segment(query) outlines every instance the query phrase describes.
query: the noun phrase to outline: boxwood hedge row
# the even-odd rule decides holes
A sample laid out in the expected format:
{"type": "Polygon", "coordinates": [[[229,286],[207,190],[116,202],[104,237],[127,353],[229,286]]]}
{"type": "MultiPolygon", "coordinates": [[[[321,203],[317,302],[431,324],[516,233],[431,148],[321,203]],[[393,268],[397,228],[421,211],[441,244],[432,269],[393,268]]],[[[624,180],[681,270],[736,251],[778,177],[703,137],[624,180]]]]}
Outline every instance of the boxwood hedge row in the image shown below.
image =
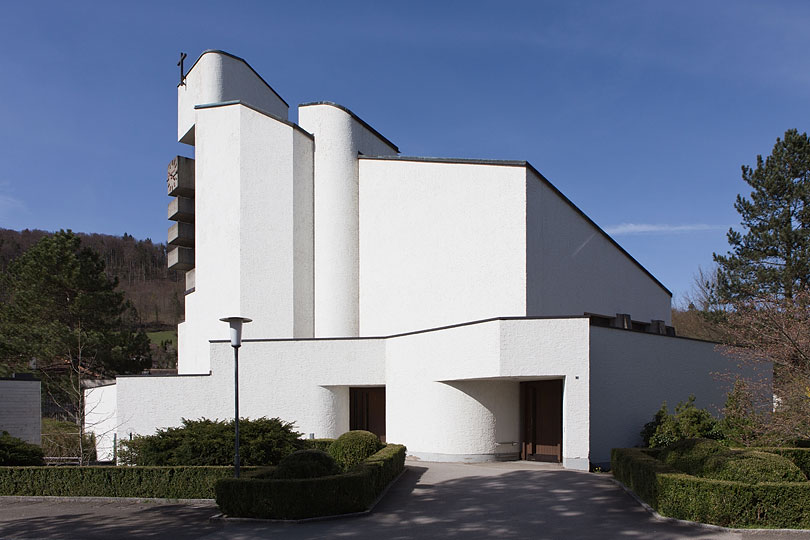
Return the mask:
{"type": "MultiPolygon", "coordinates": [[[[233,475],[233,467],[194,466],[158,467],[143,466],[135,467],[94,466],[90,467],[0,467],[0,495],[33,496],[75,496],[164,498],[179,499],[214,499],[214,485],[216,481],[233,475]]],[[[242,469],[248,474],[253,468],[247,467],[242,469]]]]}
{"type": "MultiPolygon", "coordinates": [[[[612,472],[615,477],[654,509],[663,515],[676,518],[732,527],[788,528],[810,528],[810,482],[764,482],[754,484],[696,477],[682,473],[656,459],[642,449],[629,448],[625,449],[613,449],[611,459],[612,472]]],[[[792,449],[780,449],[780,454],[790,457],[792,449]]]]}
{"type": "Polygon", "coordinates": [[[391,481],[397,477],[404,467],[406,448],[401,445],[389,444],[346,473],[318,478],[296,479],[266,479],[246,478],[218,480],[215,487],[217,504],[226,516],[283,519],[296,519],[358,512],[367,509],[391,481]]]}

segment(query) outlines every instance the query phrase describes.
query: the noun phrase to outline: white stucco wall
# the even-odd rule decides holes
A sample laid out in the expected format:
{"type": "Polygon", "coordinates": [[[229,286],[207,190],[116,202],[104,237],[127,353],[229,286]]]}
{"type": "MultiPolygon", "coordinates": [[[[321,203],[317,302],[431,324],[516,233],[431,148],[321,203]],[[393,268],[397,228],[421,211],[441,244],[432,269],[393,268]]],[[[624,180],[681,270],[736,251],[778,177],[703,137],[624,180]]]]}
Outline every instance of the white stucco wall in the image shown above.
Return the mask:
{"type": "Polygon", "coordinates": [[[314,170],[315,174],[315,335],[319,337],[359,336],[359,230],[358,153],[369,155],[395,155],[397,149],[371,130],[344,108],[328,103],[317,103],[299,106],[299,125],[315,136],[314,170]]]}
{"type": "Polygon", "coordinates": [[[255,321],[244,328],[244,338],[311,337],[314,331],[313,158],[313,140],[298,128],[240,104],[198,109],[196,133],[195,257],[195,291],[186,296],[186,321],[179,326],[179,350],[178,369],[180,374],[207,373],[210,369],[208,340],[227,337],[227,327],[218,318],[234,315],[248,316],[255,321]]]}
{"type": "Polygon", "coordinates": [[[285,120],[288,118],[288,106],[280,96],[242,59],[221,51],[205,51],[187,73],[185,84],[178,86],[178,141],[194,145],[196,114],[195,106],[203,104],[216,103],[233,100],[240,100],[266,111],[285,120]]]}
{"type": "MultiPolygon", "coordinates": [[[[244,342],[239,354],[240,418],[277,417],[296,424],[297,429],[305,434],[314,433],[316,437],[336,437],[349,429],[349,385],[383,385],[385,374],[384,345],[382,340],[291,340],[244,342]]],[[[233,349],[228,343],[213,343],[211,347],[212,371],[210,375],[118,377],[118,436],[126,438],[130,434],[152,434],[156,429],[180,425],[183,418],[232,419],[234,410],[233,349]]]]}
{"type": "Polygon", "coordinates": [[[12,436],[33,444],[41,445],[41,384],[39,380],[12,379],[0,379],[0,432],[6,431],[12,436]]]}
{"type": "Polygon", "coordinates": [[[421,161],[361,159],[360,165],[360,335],[387,335],[495,317],[525,315],[526,262],[525,257],[525,172],[520,167],[421,161]]]}
{"type": "Polygon", "coordinates": [[[526,190],[526,232],[527,315],[532,316],[582,315],[587,312],[611,316],[621,313],[628,313],[637,321],[665,320],[666,324],[671,324],[670,295],[627,255],[620,250],[601,232],[528,168],[526,190]]]}
{"type": "Polygon", "coordinates": [[[758,369],[744,367],[717,351],[713,343],[591,326],[590,339],[591,346],[590,433],[592,453],[591,460],[595,463],[609,463],[611,447],[630,447],[641,444],[640,431],[666,400],[671,413],[678,402],[684,401],[693,393],[696,398],[696,405],[717,414],[723,406],[731,383],[717,375],[735,373],[771,380],[770,365],[761,364],[758,369]]]}
{"type": "Polygon", "coordinates": [[[117,406],[117,385],[113,383],[89,388],[84,391],[85,401],[85,416],[84,420],[85,432],[95,434],[96,442],[97,461],[112,461],[115,457],[115,435],[118,429],[117,406]]]}
{"type": "Polygon", "coordinates": [[[462,461],[481,461],[517,457],[520,439],[519,381],[559,378],[564,380],[563,403],[563,463],[565,467],[587,470],[589,444],[588,421],[588,321],[584,319],[558,319],[554,320],[498,320],[390,338],[386,345],[386,383],[387,439],[408,445],[408,453],[427,460],[462,461]]]}

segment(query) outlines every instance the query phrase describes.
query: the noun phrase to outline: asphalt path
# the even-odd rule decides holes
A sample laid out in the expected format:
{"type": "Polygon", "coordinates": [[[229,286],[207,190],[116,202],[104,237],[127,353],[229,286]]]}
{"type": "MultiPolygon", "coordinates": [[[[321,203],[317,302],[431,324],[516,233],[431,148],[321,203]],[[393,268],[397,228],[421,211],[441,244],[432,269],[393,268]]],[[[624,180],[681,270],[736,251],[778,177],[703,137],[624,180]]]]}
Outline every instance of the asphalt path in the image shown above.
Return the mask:
{"type": "Polygon", "coordinates": [[[563,470],[555,466],[523,462],[478,464],[429,463],[409,461],[407,471],[370,513],[356,517],[296,523],[277,523],[260,521],[210,520],[220,512],[213,501],[176,502],[109,499],[80,499],[0,497],[0,539],[109,539],[126,538],[175,540],[196,539],[222,539],[245,540],[263,538],[305,539],[337,538],[346,539],[474,538],[591,539],[621,538],[688,539],[810,538],[808,531],[732,531],[657,518],[642,507],[607,475],[563,470]]]}

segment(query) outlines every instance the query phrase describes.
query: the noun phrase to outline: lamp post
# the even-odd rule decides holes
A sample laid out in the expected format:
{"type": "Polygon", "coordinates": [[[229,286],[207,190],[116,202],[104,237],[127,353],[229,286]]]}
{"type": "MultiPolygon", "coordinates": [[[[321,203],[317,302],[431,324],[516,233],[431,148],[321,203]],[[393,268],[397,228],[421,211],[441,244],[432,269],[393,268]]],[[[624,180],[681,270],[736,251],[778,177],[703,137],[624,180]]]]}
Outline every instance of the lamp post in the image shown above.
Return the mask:
{"type": "Polygon", "coordinates": [[[219,320],[228,323],[230,327],[230,338],[234,353],[234,392],[235,414],[235,456],[234,460],[235,468],[235,478],[239,478],[240,467],[239,448],[239,405],[238,382],[238,352],[241,345],[242,337],[242,329],[243,323],[250,323],[253,319],[242,317],[226,317],[219,320]]]}

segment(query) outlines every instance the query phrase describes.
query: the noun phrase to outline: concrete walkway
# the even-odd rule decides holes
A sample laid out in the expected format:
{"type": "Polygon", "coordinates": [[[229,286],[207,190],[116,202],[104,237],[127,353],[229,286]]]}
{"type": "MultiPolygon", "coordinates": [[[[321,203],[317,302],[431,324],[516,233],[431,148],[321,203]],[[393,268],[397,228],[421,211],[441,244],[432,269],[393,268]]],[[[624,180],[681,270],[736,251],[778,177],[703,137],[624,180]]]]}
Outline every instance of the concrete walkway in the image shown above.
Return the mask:
{"type": "Polygon", "coordinates": [[[0,539],[26,538],[87,539],[134,538],[180,540],[195,538],[245,540],[259,538],[311,539],[322,538],[375,538],[396,539],[419,538],[529,538],[538,539],[619,538],[692,539],[715,538],[807,538],[806,532],[726,532],[694,525],[658,520],[641,507],[607,476],[563,470],[553,465],[518,462],[482,464],[423,463],[408,461],[409,468],[372,513],[360,517],[296,524],[257,522],[209,522],[208,518],[219,512],[212,502],[180,504],[107,500],[0,498],[0,539]]]}

